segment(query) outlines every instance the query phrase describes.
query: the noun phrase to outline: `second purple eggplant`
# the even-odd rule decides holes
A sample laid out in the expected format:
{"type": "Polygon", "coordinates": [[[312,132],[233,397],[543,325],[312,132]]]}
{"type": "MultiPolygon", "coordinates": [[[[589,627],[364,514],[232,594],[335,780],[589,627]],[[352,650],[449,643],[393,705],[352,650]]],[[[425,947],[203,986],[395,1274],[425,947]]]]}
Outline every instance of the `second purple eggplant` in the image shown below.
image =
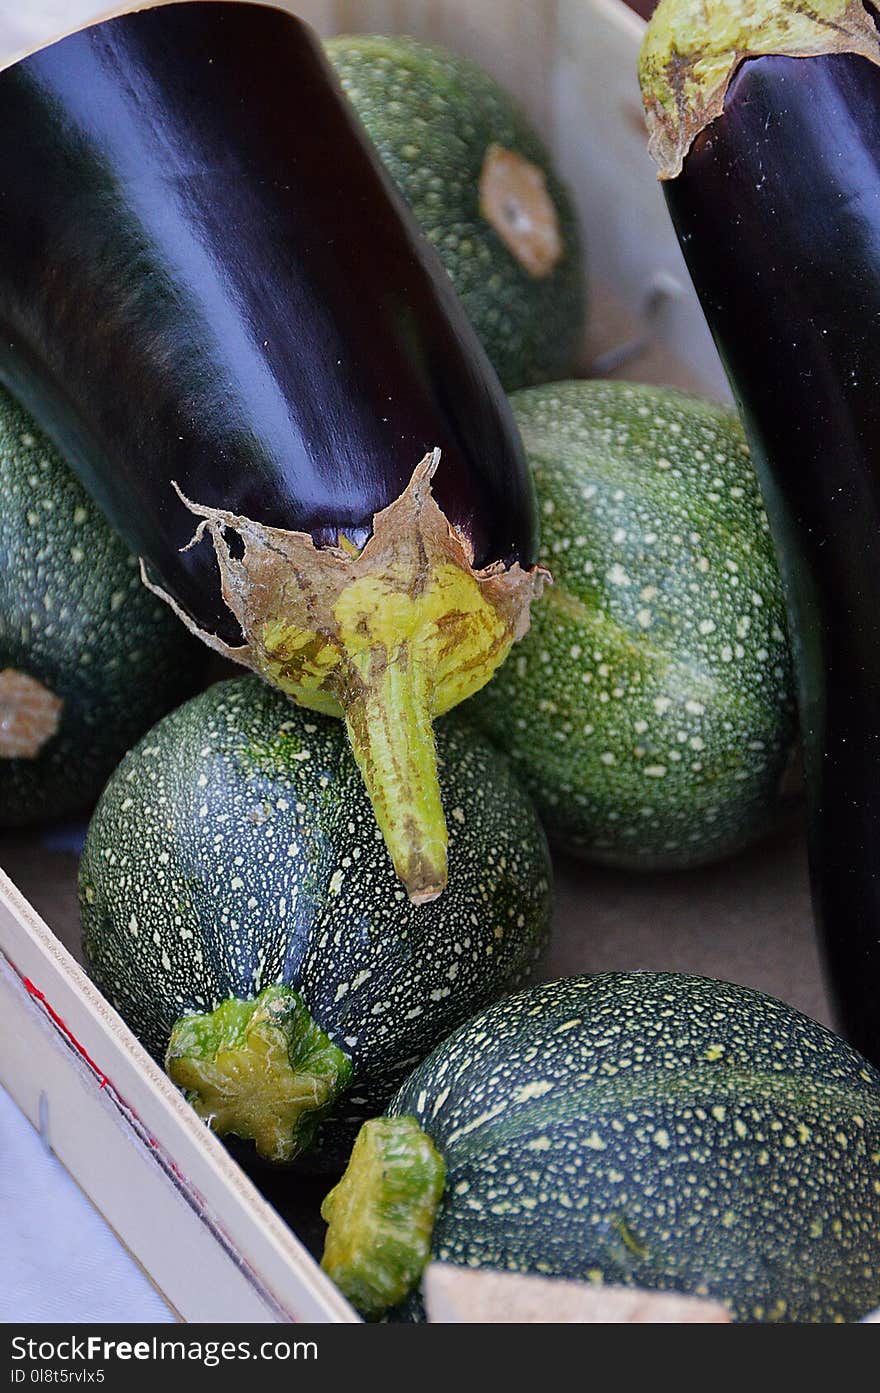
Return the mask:
{"type": "Polygon", "coordinates": [[[782,568],[792,625],[808,789],[814,906],[839,1019],[853,1043],[874,1062],[880,1061],[880,45],[873,17],[862,4],[827,0],[812,3],[747,5],[740,0],[661,0],[643,45],[639,68],[653,151],[679,240],[740,409],[761,481],[782,568]]]}

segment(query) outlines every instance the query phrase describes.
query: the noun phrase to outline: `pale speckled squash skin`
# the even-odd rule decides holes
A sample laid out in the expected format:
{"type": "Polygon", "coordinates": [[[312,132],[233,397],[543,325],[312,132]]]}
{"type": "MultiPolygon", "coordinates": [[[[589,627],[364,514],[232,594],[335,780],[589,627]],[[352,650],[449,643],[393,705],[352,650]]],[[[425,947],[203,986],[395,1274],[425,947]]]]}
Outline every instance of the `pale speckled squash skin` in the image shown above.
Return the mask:
{"type": "MultiPolygon", "coordinates": [[[[444,1156],[448,1177],[433,1236],[432,1256],[444,1261],[709,1296],[726,1302],[737,1321],[854,1321],[880,1303],[880,1074],[842,1040],[787,1005],[744,987],[676,974],[611,973],[556,981],[506,998],[459,1029],[415,1070],[396,1095],[387,1112],[415,1117],[444,1156]]],[[[396,1315],[417,1318],[420,1303],[414,1298],[396,1315]]]]}
{"type": "Polygon", "coordinates": [[[444,49],[407,38],[357,35],[337,37],[326,42],[326,53],[394,182],[449,273],[458,294],[506,391],[571,373],[583,343],[586,291],[579,226],[570,196],[554,172],[548,151],[506,92],[475,64],[444,49]],[[516,152],[545,172],[548,192],[557,212],[564,253],[549,275],[535,278],[520,264],[479,208],[479,181],[487,149],[494,144],[516,152]]]}
{"type": "Polygon", "coordinates": [[[122,544],[59,455],[33,421],[6,391],[0,388],[0,667],[26,672],[64,701],[58,731],[34,758],[0,758],[0,826],[20,826],[81,813],[92,805],[108,775],[129,746],[165,712],[192,692],[204,662],[204,651],[163,604],[141,584],[137,559],[122,544]]]}
{"type": "Polygon", "coordinates": [[[677,868],[712,861],[739,850],[779,820],[788,800],[779,795],[796,735],[795,695],[782,589],[763,505],[741,428],[732,413],[710,402],[662,388],[596,381],[560,383],[516,394],[511,400],[536,480],[542,527],[541,558],[556,582],[532,608],[531,628],[489,685],[468,703],[468,712],[510,758],[535,801],[551,841],[590,860],[631,868],[677,868]]]}
{"type": "Polygon", "coordinates": [[[355,1065],[350,1092],[324,1124],[309,1162],[343,1165],[360,1121],[380,1111],[407,1071],[455,1025],[499,994],[526,980],[546,940],[551,903],[550,865],[538,820],[503,758],[455,714],[437,724],[441,780],[450,832],[448,889],[436,902],[415,908],[397,881],[340,722],[300,708],[254,676],[216,684],[166,718],[128,755],[108,784],[91,822],[81,862],[80,887],[85,952],[93,978],[149,1050],[161,1060],[174,1022],[184,1013],[208,1011],[230,996],[248,998],[275,982],[296,986],[312,1016],[355,1065]]]}

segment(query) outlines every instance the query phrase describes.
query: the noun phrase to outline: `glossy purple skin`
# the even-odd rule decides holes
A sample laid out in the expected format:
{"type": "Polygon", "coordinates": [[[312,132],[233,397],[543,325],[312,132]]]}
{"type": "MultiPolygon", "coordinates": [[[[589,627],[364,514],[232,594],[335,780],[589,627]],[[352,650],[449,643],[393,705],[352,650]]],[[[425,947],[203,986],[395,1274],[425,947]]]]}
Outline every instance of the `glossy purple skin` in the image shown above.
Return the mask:
{"type": "Polygon", "coordinates": [[[334,543],[339,529],[361,543],[375,513],[399,496],[420,459],[435,445],[443,451],[434,491],[448,518],[473,541],[476,564],[536,560],[536,518],[530,479],[507,401],[445,273],[378,163],[309,28],[287,13],[251,4],[187,3],[125,15],[72,35],[0,73],[0,377],[38,418],[130,545],[200,624],[236,642],[238,630],[219,598],[216,564],[209,543],[179,555],[196,522],[171,491],[172,478],[194,500],[334,543]]]}
{"type": "Polygon", "coordinates": [[[792,620],[807,774],[814,906],[840,1023],[859,1051],[880,1064],[880,69],[858,56],[807,58],[762,57],[742,65],[730,86],[723,114],[701,133],[687,157],[682,175],[664,186],[679,240],[742,412],[778,547],[792,620]]]}

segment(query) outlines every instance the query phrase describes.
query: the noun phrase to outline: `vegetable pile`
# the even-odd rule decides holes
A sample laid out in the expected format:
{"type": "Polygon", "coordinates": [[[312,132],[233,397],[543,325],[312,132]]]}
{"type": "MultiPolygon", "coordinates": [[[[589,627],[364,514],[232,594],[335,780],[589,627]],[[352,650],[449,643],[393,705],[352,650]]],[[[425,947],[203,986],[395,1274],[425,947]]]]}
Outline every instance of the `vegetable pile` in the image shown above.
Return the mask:
{"type": "Polygon", "coordinates": [[[314,710],[342,718],[396,869],[416,904],[438,896],[446,884],[446,839],[431,722],[486,682],[527,624],[530,599],[541,588],[533,491],[508,403],[444,270],[394,192],[310,29],[280,9],[202,2],[147,8],[72,34],[0,73],[0,159],[8,180],[0,245],[0,373],[46,429],[179,616],[209,644],[314,710]]]}
{"type": "Polygon", "coordinates": [[[248,1164],[295,1188],[304,1169],[330,1172],[324,1268],[368,1319],[422,1319],[421,1276],[429,1260],[712,1296],[743,1321],[856,1320],[880,1301],[880,1095],[873,814],[876,615],[870,564],[880,531],[870,464],[876,451],[876,250],[849,173],[814,131],[818,158],[794,171],[780,144],[810,128],[809,102],[779,94],[793,63],[834,114],[868,105],[871,141],[880,131],[877,32],[853,0],[826,0],[780,25],[741,0],[663,0],[646,42],[642,83],[671,208],[744,416],[665,388],[576,379],[586,306],[578,217],[549,154],[507,93],[460,57],[395,36],[339,37],[324,48],[296,17],[268,6],[204,0],[131,12],[84,29],[0,72],[0,382],[0,639],[0,825],[93,807],[78,879],[85,955],[93,979],[200,1116],[248,1164]],[[548,844],[627,871],[686,868],[732,855],[784,820],[797,733],[792,656],[797,666],[819,883],[841,1002],[856,1049],[783,1003],[736,985],[666,973],[607,974],[531,985],[553,914],[548,844]],[[250,672],[189,694],[194,635],[250,672]],[[834,54],[810,46],[817,15],[833,20],[834,54]],[[831,874],[831,818],[846,851],[831,874]]]}

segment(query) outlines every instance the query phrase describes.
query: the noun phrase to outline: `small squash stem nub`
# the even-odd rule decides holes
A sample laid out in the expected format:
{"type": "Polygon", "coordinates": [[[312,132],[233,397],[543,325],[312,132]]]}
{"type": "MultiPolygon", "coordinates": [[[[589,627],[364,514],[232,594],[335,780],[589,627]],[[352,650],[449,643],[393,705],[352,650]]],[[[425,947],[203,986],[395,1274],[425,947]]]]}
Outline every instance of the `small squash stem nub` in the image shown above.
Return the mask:
{"type": "Polygon", "coordinates": [[[229,999],[209,1013],[183,1015],[174,1026],[165,1059],[166,1070],[199,1115],[220,1135],[231,1134],[254,1141],[258,1154],[273,1162],[289,1162],[309,1146],[324,1114],[345,1089],[353,1072],[349,1059],[314,1022],[297,991],[281,985],[265,988],[254,1000],[229,999]]]}
{"type": "Polygon", "coordinates": [[[432,1236],[437,1212],[445,1187],[445,1163],[433,1142],[412,1116],[374,1118],[364,1124],[357,1136],[346,1173],[324,1201],[320,1211],[328,1226],[321,1266],[362,1315],[373,1320],[401,1302],[417,1286],[430,1256],[432,1236]]]}

